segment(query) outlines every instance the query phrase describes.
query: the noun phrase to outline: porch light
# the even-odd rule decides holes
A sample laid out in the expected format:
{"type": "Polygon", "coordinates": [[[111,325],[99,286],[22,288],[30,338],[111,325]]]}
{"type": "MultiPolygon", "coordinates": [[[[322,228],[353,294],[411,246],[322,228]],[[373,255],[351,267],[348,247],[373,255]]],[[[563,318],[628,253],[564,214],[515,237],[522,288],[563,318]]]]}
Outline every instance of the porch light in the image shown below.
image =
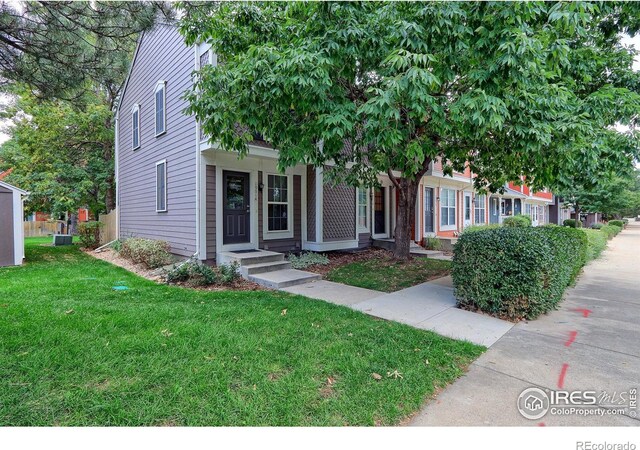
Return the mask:
{"type": "Polygon", "coordinates": [[[258,188],[260,192],[262,192],[264,188],[264,183],[260,182],[258,185],[258,188]]]}

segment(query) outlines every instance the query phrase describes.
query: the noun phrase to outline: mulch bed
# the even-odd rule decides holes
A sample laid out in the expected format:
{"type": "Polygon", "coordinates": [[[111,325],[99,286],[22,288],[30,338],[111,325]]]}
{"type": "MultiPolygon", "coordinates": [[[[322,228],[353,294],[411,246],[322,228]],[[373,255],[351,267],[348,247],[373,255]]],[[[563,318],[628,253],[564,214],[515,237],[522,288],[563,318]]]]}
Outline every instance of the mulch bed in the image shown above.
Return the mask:
{"type": "MultiPolygon", "coordinates": [[[[97,252],[93,250],[85,249],[81,249],[87,254],[125,269],[142,277],[160,284],[165,284],[162,269],[148,269],[143,265],[134,263],[122,257],[112,249],[106,248],[97,252]]],[[[266,289],[257,284],[240,277],[231,283],[223,285],[199,286],[193,286],[188,283],[180,283],[174,284],[182,287],[204,291],[226,291],[230,290],[237,291],[253,291],[262,290],[266,289]]]]}

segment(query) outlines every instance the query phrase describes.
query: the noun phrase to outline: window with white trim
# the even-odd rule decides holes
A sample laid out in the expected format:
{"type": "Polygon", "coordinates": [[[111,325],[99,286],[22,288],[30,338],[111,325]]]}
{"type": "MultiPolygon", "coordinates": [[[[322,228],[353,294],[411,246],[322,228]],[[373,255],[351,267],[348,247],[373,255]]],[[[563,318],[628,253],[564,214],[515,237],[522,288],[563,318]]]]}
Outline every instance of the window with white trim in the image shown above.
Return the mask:
{"type": "Polygon", "coordinates": [[[155,135],[158,136],[166,132],[166,81],[159,81],[156,86],[154,91],[155,103],[155,135]]]}
{"type": "Polygon", "coordinates": [[[167,167],[166,160],[156,162],[156,212],[167,212],[167,167]]]}
{"type": "Polygon", "coordinates": [[[440,223],[442,228],[454,228],[456,224],[456,191],[452,189],[441,189],[440,196],[440,223]]]}
{"type": "Polygon", "coordinates": [[[357,200],[358,222],[358,228],[360,232],[365,232],[369,230],[368,222],[369,212],[369,190],[364,188],[357,188],[357,200]]]}
{"type": "Polygon", "coordinates": [[[134,150],[140,147],[140,108],[138,104],[134,104],[131,111],[132,131],[132,149],[134,150]]]}
{"type": "Polygon", "coordinates": [[[290,206],[289,177],[284,175],[267,174],[267,231],[272,232],[285,232],[290,230],[290,216],[289,212],[290,206]]]}
{"type": "Polygon", "coordinates": [[[475,210],[475,215],[474,219],[476,224],[483,224],[487,221],[485,220],[486,216],[486,195],[476,195],[474,208],[475,210]]]}

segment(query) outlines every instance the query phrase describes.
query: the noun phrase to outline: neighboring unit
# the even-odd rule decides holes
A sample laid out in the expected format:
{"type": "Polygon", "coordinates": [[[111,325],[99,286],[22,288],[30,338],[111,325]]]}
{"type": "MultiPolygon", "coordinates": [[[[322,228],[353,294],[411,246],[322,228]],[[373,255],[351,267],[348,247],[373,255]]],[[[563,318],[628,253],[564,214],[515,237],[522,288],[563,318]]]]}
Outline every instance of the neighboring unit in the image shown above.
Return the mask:
{"type": "Polygon", "coordinates": [[[29,194],[25,191],[4,182],[0,180],[0,266],[4,266],[21,265],[24,258],[24,236],[23,231],[24,197],[29,194]]]}

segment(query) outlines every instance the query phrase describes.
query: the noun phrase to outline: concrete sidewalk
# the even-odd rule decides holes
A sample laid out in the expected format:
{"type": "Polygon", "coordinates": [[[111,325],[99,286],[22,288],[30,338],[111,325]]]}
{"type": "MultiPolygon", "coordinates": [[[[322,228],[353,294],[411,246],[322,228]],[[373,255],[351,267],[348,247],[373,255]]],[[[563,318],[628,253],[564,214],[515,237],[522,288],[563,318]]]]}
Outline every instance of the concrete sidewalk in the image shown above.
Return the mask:
{"type": "Polygon", "coordinates": [[[446,389],[412,420],[411,425],[564,425],[587,426],[622,425],[640,426],[640,421],[633,413],[640,413],[640,407],[623,415],[611,415],[612,405],[591,410],[604,416],[555,415],[549,414],[538,420],[527,420],[517,410],[517,398],[524,389],[534,386],[550,390],[591,390],[613,396],[625,393],[627,400],[631,389],[640,389],[640,269],[637,261],[640,250],[640,223],[630,223],[627,229],[611,241],[601,257],[587,266],[574,288],[569,289],[559,309],[534,321],[519,323],[470,366],[468,373],[446,389]]]}
{"type": "Polygon", "coordinates": [[[282,289],[287,292],[306,296],[353,308],[373,316],[406,324],[417,328],[429,330],[448,337],[465,340],[481,345],[488,346],[492,345],[512,327],[512,323],[484,315],[458,309],[453,294],[451,277],[446,277],[388,294],[327,281],[318,281],[282,289]]]}

